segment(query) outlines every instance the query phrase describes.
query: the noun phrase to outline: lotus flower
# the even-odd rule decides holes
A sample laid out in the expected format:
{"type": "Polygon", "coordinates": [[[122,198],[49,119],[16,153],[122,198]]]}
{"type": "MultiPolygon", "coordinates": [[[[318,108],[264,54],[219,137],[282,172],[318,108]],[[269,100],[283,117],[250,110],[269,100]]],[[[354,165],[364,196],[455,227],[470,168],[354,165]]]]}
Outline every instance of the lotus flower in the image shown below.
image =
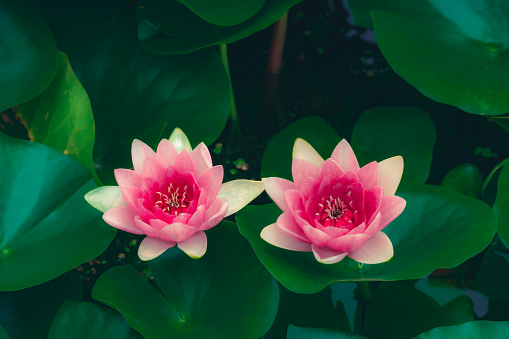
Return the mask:
{"type": "Polygon", "coordinates": [[[147,235],[140,244],[138,254],[141,260],[150,260],[158,256],[168,249],[176,245],[192,258],[200,258],[206,253],[207,239],[205,231],[215,226],[225,217],[239,210],[259,195],[264,189],[261,181],[235,180],[223,184],[223,166],[213,166],[210,154],[206,146],[201,142],[193,151],[185,134],[177,127],[169,138],[161,140],[155,153],[149,146],[138,140],[134,140],[132,146],[132,157],[134,170],[124,169],[116,169],[114,173],[118,186],[104,186],[87,193],[86,200],[94,207],[104,212],[103,218],[109,225],[130,233],[147,235]]]}
{"type": "Polygon", "coordinates": [[[394,255],[391,241],[381,230],[402,213],[406,204],[405,200],[394,195],[399,184],[403,170],[403,160],[401,156],[392,157],[379,163],[374,161],[361,168],[351,147],[344,139],[337,145],[330,158],[324,161],[309,143],[301,139],[296,139],[293,151],[292,171],[294,182],[274,177],[262,179],[266,191],[283,212],[275,223],[264,228],[260,234],[263,239],[275,246],[289,250],[313,252],[317,261],[326,264],[337,263],[347,256],[361,263],[374,264],[387,261],[394,255]]]}

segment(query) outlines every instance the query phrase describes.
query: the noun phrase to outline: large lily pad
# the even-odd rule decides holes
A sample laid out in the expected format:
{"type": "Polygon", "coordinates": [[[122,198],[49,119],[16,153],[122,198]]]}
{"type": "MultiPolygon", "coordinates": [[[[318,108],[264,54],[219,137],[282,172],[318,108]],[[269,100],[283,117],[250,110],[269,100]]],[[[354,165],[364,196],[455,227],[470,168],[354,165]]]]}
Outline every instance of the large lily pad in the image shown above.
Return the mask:
{"type": "Polygon", "coordinates": [[[93,291],[93,297],[120,311],[130,325],[147,338],[204,338],[208,337],[227,338],[257,338],[267,332],[275,318],[279,299],[279,291],[277,283],[258,261],[247,243],[239,234],[234,223],[224,222],[207,232],[208,242],[207,252],[200,260],[191,259],[179,249],[175,247],[150,262],[150,267],[160,292],[129,266],[114,267],[103,274],[98,280],[93,291]]]}
{"type": "Polygon", "coordinates": [[[473,321],[458,325],[438,327],[417,336],[416,339],[437,339],[460,338],[490,339],[495,338],[506,338],[509,331],[509,321],[473,321]]]}
{"type": "Polygon", "coordinates": [[[366,337],[353,333],[343,331],[335,329],[323,328],[314,328],[298,327],[291,324],[288,328],[287,335],[287,339],[365,339],[366,337]]]}
{"type": "Polygon", "coordinates": [[[366,264],[361,265],[348,257],[336,264],[328,265],[318,263],[310,252],[298,252],[282,249],[266,243],[260,236],[261,230],[266,226],[275,222],[282,211],[274,204],[259,206],[248,206],[237,213],[236,217],[240,231],[249,241],[259,259],[277,280],[288,289],[297,293],[315,293],[333,282],[342,281],[397,280],[422,278],[438,268],[452,268],[485,249],[492,240],[496,230],[496,220],[492,209],[481,201],[460,195],[448,189],[436,186],[426,186],[422,185],[406,191],[398,191],[398,195],[407,200],[407,205],[403,213],[384,229],[394,245],[394,256],[389,262],[373,265],[366,264]]]}
{"type": "Polygon", "coordinates": [[[95,257],[105,250],[115,235],[115,230],[104,223],[99,212],[88,205],[83,197],[87,192],[96,187],[86,169],[70,157],[55,151],[44,145],[11,138],[0,133],[0,161],[3,165],[0,183],[2,190],[0,205],[0,269],[2,276],[0,283],[0,290],[16,290],[39,284],[54,278],[72,268],[95,257]]]}
{"type": "Polygon", "coordinates": [[[493,208],[497,217],[497,221],[498,233],[501,239],[505,246],[509,248],[509,166],[504,166],[502,170],[498,179],[498,183],[497,196],[493,208]]]}
{"type": "Polygon", "coordinates": [[[92,155],[95,134],[93,117],[89,99],[85,91],[71,69],[67,56],[59,51],[57,66],[57,72],[50,86],[39,96],[19,106],[18,111],[27,129],[31,140],[46,145],[71,157],[79,162],[97,179],[97,175],[94,166],[92,155]]]}
{"type": "MultiPolygon", "coordinates": [[[[247,20],[228,26],[220,26],[221,23],[233,23],[241,19],[222,21],[214,20],[216,24],[206,21],[178,1],[154,0],[143,0],[138,2],[137,11],[139,36],[142,46],[153,53],[162,54],[179,54],[188,53],[208,46],[231,43],[251,35],[256,32],[266,28],[279,19],[293,6],[303,0],[266,0],[258,11],[247,20]]],[[[244,7],[253,1],[237,1],[236,6],[244,7]]],[[[206,1],[194,0],[186,0],[185,3],[196,2],[204,3],[206,1]]],[[[224,0],[220,2],[226,6],[229,1],[224,0]]],[[[228,9],[224,9],[223,13],[230,13],[228,9]]],[[[253,14],[253,8],[248,12],[253,14]]],[[[244,20],[247,15],[241,16],[244,20]]],[[[216,1],[214,5],[220,3],[216,1]]]]}
{"type": "Polygon", "coordinates": [[[125,320],[118,312],[93,303],[84,302],[66,301],[60,308],[53,321],[49,332],[48,339],[58,339],[62,338],[71,339],[85,339],[92,338],[99,339],[103,338],[142,339],[143,337],[129,326],[125,320]]]}
{"type": "Polygon", "coordinates": [[[55,42],[49,28],[41,15],[30,2],[23,0],[18,1],[0,0],[0,44],[1,48],[0,61],[0,112],[6,109],[31,99],[40,94],[51,82],[56,70],[57,51],[55,42]]]}
{"type": "Polygon", "coordinates": [[[436,139],[436,133],[432,120],[425,112],[415,107],[405,106],[380,106],[365,111],[358,119],[353,129],[351,144],[361,166],[374,160],[379,161],[398,155],[402,156],[404,160],[404,169],[401,183],[402,187],[409,184],[424,184],[428,178],[433,154],[433,149],[436,139]]]}
{"type": "Polygon", "coordinates": [[[455,167],[448,172],[444,177],[441,183],[441,186],[450,188],[461,194],[472,197],[476,198],[480,198],[481,196],[483,182],[483,178],[481,173],[478,167],[470,163],[466,163],[455,167]]]}
{"type": "Polygon", "coordinates": [[[182,3],[187,6],[190,10],[203,19],[215,25],[224,26],[229,26],[237,24],[247,20],[256,14],[262,7],[265,4],[266,0],[246,0],[242,1],[228,0],[217,0],[213,2],[206,0],[182,0],[182,3]]]}
{"type": "Polygon", "coordinates": [[[509,15],[509,7],[506,1],[476,0],[477,1],[405,0],[376,1],[372,0],[350,0],[349,4],[353,12],[356,23],[367,26],[373,26],[377,42],[382,52],[394,71],[422,93],[433,100],[455,106],[469,113],[495,115],[509,112],[509,87],[505,75],[509,70],[509,37],[507,30],[509,15]]]}
{"type": "Polygon", "coordinates": [[[497,237],[488,248],[484,256],[476,276],[475,283],[476,289],[485,295],[495,299],[507,302],[509,301],[509,251],[499,239],[497,237]]]}

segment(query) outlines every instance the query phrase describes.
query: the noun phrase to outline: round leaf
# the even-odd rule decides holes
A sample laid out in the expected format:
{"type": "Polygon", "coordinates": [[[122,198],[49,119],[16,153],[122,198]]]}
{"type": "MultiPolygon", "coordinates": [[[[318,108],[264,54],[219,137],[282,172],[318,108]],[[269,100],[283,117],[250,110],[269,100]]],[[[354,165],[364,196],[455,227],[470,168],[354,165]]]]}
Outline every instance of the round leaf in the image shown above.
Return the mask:
{"type": "Polygon", "coordinates": [[[292,175],[291,171],[292,165],[292,151],[296,138],[302,138],[311,144],[322,157],[327,158],[331,155],[335,147],[341,139],[332,127],[326,121],[319,117],[312,116],[297,121],[289,125],[273,137],[270,141],[263,155],[261,170],[261,177],[279,177],[292,180],[292,175]]]}
{"type": "Polygon", "coordinates": [[[161,293],[153,287],[132,268],[128,266],[115,267],[104,273],[98,280],[93,291],[93,297],[119,310],[131,326],[148,338],[170,337],[175,338],[204,338],[208,337],[229,338],[261,337],[270,327],[275,318],[279,299],[279,291],[277,283],[257,260],[246,241],[241,237],[233,223],[223,222],[207,232],[208,248],[206,253],[201,259],[191,259],[176,247],[168,250],[162,255],[148,263],[161,293]]]}
{"type": "Polygon", "coordinates": [[[31,99],[40,94],[50,83],[55,74],[57,55],[56,45],[50,30],[42,17],[35,7],[30,2],[23,0],[18,1],[0,0],[0,44],[1,48],[0,63],[0,113],[6,109],[31,99]]]}
{"type": "Polygon", "coordinates": [[[246,0],[242,1],[230,0],[221,0],[212,2],[207,0],[181,0],[185,5],[198,16],[212,24],[222,26],[228,26],[235,25],[247,20],[256,14],[262,7],[265,3],[265,0],[246,0]]]}
{"type": "MultiPolygon", "coordinates": [[[[279,19],[293,6],[303,0],[274,0],[266,1],[260,9],[251,17],[247,20],[230,26],[220,26],[204,20],[177,1],[155,0],[143,0],[138,2],[137,12],[138,24],[138,36],[143,47],[154,53],[161,54],[182,54],[191,52],[208,46],[231,43],[251,35],[258,31],[266,28],[279,19]]],[[[212,2],[204,0],[186,0],[185,3],[204,3],[211,4],[212,2]]],[[[241,7],[248,3],[254,4],[253,0],[247,1],[237,1],[235,7],[241,7]]],[[[220,0],[224,4],[234,2],[230,0],[220,0]]],[[[252,12],[255,7],[251,7],[250,12],[252,12]]],[[[219,3],[215,0],[214,5],[219,3]]],[[[230,20],[226,23],[235,22],[230,20]]]]}
{"type": "Polygon", "coordinates": [[[366,337],[356,334],[352,333],[334,329],[322,328],[312,328],[298,327],[291,324],[288,326],[287,339],[362,339],[366,337]]]}
{"type": "Polygon", "coordinates": [[[129,339],[142,339],[143,337],[129,326],[123,317],[116,311],[92,303],[82,302],[66,301],[60,308],[53,321],[49,332],[48,339],[57,339],[61,338],[74,339],[86,339],[91,338],[102,339],[116,338],[129,339]]]}
{"type": "Polygon", "coordinates": [[[374,160],[381,161],[394,156],[401,155],[404,160],[404,169],[400,187],[411,184],[424,184],[428,177],[433,153],[433,149],[436,139],[436,133],[433,123],[428,115],[423,111],[415,107],[403,106],[379,106],[366,111],[358,119],[353,130],[351,144],[361,166],[374,160]]]}
{"type": "Polygon", "coordinates": [[[94,126],[94,121],[88,96],[71,69],[67,56],[59,51],[57,65],[57,72],[50,86],[39,96],[30,101],[18,106],[18,111],[27,129],[31,140],[48,146],[71,157],[79,162],[97,179],[92,156],[95,135],[94,126]]]}
{"type": "Polygon", "coordinates": [[[3,190],[0,199],[0,269],[2,276],[0,283],[0,290],[17,290],[45,282],[82,263],[94,258],[105,250],[115,235],[115,230],[104,223],[99,212],[87,204],[83,197],[89,191],[97,186],[90,180],[90,174],[76,161],[43,145],[11,138],[0,133],[0,161],[3,165],[0,186],[3,190]]]}
{"type": "Polygon", "coordinates": [[[327,265],[317,262],[312,253],[291,251],[272,246],[261,239],[260,232],[266,226],[275,222],[281,213],[275,204],[260,206],[248,206],[237,213],[236,217],[240,231],[249,241],[259,259],[277,280],[291,291],[298,293],[314,293],[336,281],[377,280],[400,280],[422,278],[438,268],[452,268],[482,251],[492,240],[496,229],[494,212],[486,204],[478,200],[460,195],[448,189],[435,186],[416,187],[412,190],[398,191],[398,195],[407,200],[407,205],[403,213],[383,230],[392,241],[394,248],[394,256],[389,262],[372,265],[366,264],[362,265],[347,257],[337,264],[327,265]]]}
{"type": "Polygon", "coordinates": [[[476,198],[480,198],[482,189],[483,181],[482,175],[478,167],[470,163],[466,163],[458,166],[452,169],[446,174],[441,183],[441,186],[447,187],[452,189],[458,193],[468,196],[476,198]]]}
{"type": "Polygon", "coordinates": [[[460,325],[439,327],[419,335],[414,339],[450,339],[448,338],[481,339],[506,338],[509,331],[509,321],[472,321],[460,325]]]}
{"type": "Polygon", "coordinates": [[[504,166],[502,170],[498,179],[498,184],[497,195],[493,209],[497,217],[498,234],[505,246],[509,248],[509,166],[504,166]]]}

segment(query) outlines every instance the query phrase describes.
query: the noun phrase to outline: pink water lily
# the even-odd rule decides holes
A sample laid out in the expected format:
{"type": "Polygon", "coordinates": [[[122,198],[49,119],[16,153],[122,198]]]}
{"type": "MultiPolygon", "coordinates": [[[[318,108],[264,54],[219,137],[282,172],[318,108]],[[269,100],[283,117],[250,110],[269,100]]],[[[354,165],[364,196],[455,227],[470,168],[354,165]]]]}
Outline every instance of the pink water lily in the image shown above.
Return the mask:
{"type": "Polygon", "coordinates": [[[374,161],[360,168],[354,152],[346,140],[342,140],[337,146],[329,159],[325,160],[317,153],[311,145],[302,139],[297,139],[294,146],[292,169],[294,182],[274,177],[262,179],[266,191],[283,212],[275,223],[264,228],[261,233],[262,238],[273,245],[290,250],[312,252],[319,262],[327,264],[337,263],[347,256],[361,263],[374,264],[388,261],[393,255],[393,247],[389,238],[381,230],[402,213],[406,204],[405,200],[394,195],[401,179],[403,168],[403,160],[401,156],[392,157],[379,163],[374,161]]]}
{"type": "Polygon", "coordinates": [[[213,166],[210,154],[206,146],[202,142],[193,150],[185,134],[177,127],[168,139],[161,140],[155,153],[149,146],[138,140],[134,140],[132,146],[132,157],[134,170],[124,169],[116,169],[114,173],[118,186],[103,186],[88,193],[85,197],[90,204],[104,213],[103,218],[109,225],[130,233],[147,235],[140,244],[138,255],[143,260],[150,260],[158,256],[168,249],[176,245],[192,258],[200,258],[206,253],[207,239],[205,231],[217,225],[223,218],[236,212],[246,205],[263,191],[262,181],[235,180],[223,184],[223,166],[213,166]]]}

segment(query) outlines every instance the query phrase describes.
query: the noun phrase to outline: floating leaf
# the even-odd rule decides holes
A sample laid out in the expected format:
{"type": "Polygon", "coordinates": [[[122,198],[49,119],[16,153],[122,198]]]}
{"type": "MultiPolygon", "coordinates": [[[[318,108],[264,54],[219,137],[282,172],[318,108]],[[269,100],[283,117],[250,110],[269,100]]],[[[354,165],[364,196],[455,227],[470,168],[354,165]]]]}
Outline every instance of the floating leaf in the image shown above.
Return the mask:
{"type": "Polygon", "coordinates": [[[506,337],[509,330],[509,321],[474,321],[454,326],[446,326],[435,328],[419,335],[414,339],[438,339],[461,338],[491,339],[494,338],[502,338],[506,337]]]}
{"type": "Polygon", "coordinates": [[[334,329],[322,328],[312,328],[298,327],[293,325],[289,325],[287,335],[287,339],[363,339],[366,337],[356,334],[352,333],[334,329]]]}
{"type": "Polygon", "coordinates": [[[482,189],[483,181],[482,175],[478,167],[470,163],[466,163],[455,167],[448,172],[443,179],[440,186],[451,188],[458,193],[468,196],[476,198],[480,198],[482,189]]]}
{"type": "Polygon", "coordinates": [[[265,0],[246,0],[242,1],[228,0],[217,0],[213,2],[206,0],[182,0],[183,4],[198,16],[212,24],[222,26],[229,26],[238,24],[247,20],[256,14],[266,2],[265,0]]]}
{"type": "Polygon", "coordinates": [[[504,166],[502,170],[498,179],[498,183],[497,196],[493,208],[497,217],[497,222],[498,234],[505,246],[509,248],[509,166],[504,166]]]}

